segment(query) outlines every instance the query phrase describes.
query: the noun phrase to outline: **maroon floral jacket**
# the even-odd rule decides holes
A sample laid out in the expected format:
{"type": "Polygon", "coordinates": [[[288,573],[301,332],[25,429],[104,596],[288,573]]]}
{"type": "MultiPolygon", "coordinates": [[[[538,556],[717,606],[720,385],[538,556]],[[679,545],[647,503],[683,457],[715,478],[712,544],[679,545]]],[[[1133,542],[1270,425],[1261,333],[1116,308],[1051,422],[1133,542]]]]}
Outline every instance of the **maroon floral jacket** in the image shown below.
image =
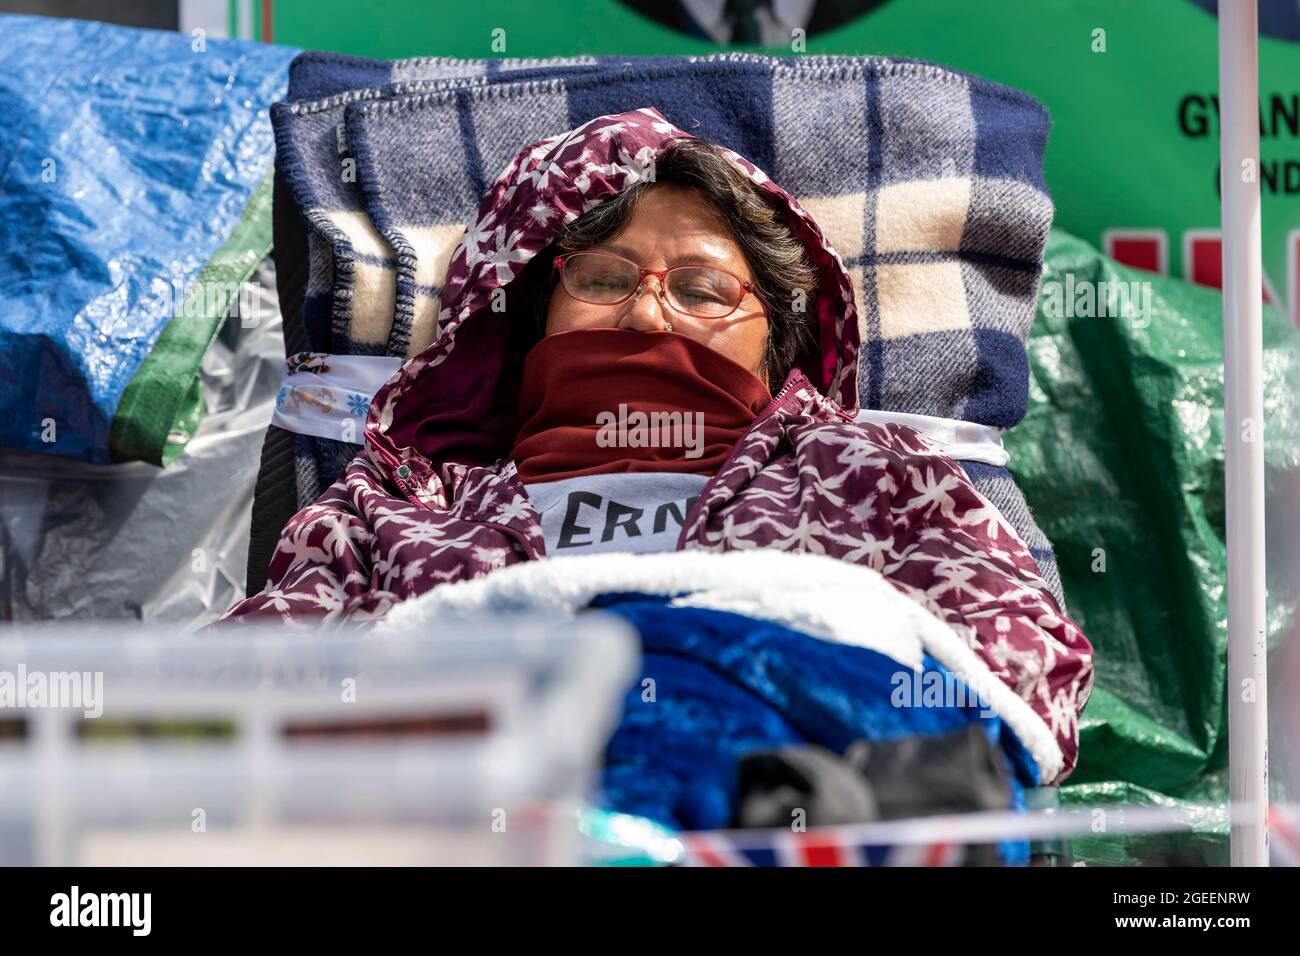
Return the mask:
{"type": "MultiPolygon", "coordinates": [[[[404,366],[377,394],[368,413],[365,449],[318,501],[296,514],[283,530],[264,591],[234,605],[224,619],[373,619],[400,602],[444,583],[469,579],[512,564],[546,557],[540,521],[507,455],[517,427],[515,407],[530,325],[499,306],[503,290],[551,240],[560,226],[651,174],[655,157],[679,130],[649,108],[602,118],[523,148],[489,189],[449,263],[436,342],[404,366]]],[[[1077,761],[1078,718],[1092,687],[1091,645],[1053,599],[1027,548],[993,505],[978,493],[959,466],[907,426],[853,423],[857,402],[858,321],[852,285],[837,254],[803,208],[748,161],[733,153],[732,161],[790,218],[820,276],[819,292],[809,306],[819,338],[704,489],[683,526],[677,548],[713,550],[772,548],[823,554],[870,566],[956,629],[990,667],[1048,723],[1063,750],[1065,776],[1077,761]]]]}

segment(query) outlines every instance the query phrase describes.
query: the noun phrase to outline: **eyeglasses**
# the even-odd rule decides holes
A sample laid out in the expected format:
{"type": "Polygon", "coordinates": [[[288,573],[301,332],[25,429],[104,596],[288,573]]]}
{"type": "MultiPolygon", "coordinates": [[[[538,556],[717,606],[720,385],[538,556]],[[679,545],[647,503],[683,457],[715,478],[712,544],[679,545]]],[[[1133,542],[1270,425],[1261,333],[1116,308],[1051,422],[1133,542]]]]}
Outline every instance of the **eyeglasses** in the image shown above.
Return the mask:
{"type": "Polygon", "coordinates": [[[636,295],[646,275],[657,277],[668,303],[674,310],[695,317],[713,319],[725,318],[737,309],[747,293],[757,294],[752,284],[729,271],[713,267],[688,265],[662,270],[645,269],[631,261],[609,253],[583,252],[554,258],[554,268],[560,272],[565,289],[569,296],[584,303],[600,305],[617,305],[636,295]]]}

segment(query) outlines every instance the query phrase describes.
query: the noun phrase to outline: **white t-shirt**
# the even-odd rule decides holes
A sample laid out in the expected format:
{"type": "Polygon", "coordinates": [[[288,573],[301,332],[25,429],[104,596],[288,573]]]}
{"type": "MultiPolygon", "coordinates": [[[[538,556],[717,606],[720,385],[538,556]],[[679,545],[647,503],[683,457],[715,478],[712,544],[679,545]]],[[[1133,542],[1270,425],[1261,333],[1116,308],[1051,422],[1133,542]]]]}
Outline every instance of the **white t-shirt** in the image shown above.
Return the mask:
{"type": "Polygon", "coordinates": [[[684,520],[709,478],[691,474],[650,472],[594,475],[526,485],[527,493],[541,517],[547,555],[617,551],[639,553],[675,550],[684,520]]]}

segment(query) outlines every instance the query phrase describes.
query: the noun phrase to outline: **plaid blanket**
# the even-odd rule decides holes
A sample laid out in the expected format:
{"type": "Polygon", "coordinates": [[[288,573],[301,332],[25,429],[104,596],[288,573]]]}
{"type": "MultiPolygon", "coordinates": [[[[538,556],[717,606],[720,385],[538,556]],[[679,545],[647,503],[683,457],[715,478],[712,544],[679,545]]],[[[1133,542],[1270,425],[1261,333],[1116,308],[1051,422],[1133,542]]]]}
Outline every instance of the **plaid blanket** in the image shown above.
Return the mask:
{"type": "MultiPolygon", "coordinates": [[[[322,351],[414,356],[436,337],[441,283],[447,262],[489,183],[520,147],[579,125],[592,117],[654,106],[675,125],[743,154],[799,199],[821,226],[849,270],[861,316],[861,406],[1012,426],[1025,414],[1029,384],[1024,342],[1031,324],[1052,206],[1041,172],[1049,118],[1028,95],[932,64],[871,57],[780,57],[744,54],[626,60],[460,61],[439,58],[384,62],[304,53],[291,68],[291,100],[274,110],[280,172],[308,228],[308,280],[302,314],[311,348],[322,351]]],[[[968,468],[972,481],[1007,514],[1061,599],[1054,557],[1005,468],[968,468]]],[[[360,446],[298,435],[298,504],[314,501],[360,446]]]]}
{"type": "MultiPolygon", "coordinates": [[[[391,63],[327,56],[325,64],[348,63],[345,77],[374,83],[310,100],[292,99],[272,107],[279,170],[292,200],[308,227],[308,287],[302,312],[310,346],[317,351],[345,354],[413,356],[431,343],[434,325],[431,317],[413,337],[410,320],[394,325],[395,269],[398,263],[392,245],[379,234],[363,202],[357,160],[349,150],[344,127],[344,110],[353,104],[485,85],[492,78],[517,81],[594,68],[581,62],[559,61],[539,68],[534,61],[503,61],[487,76],[481,62],[438,59],[391,63]],[[392,76],[410,77],[388,83],[392,76]]],[[[291,72],[291,97],[295,95],[294,81],[312,90],[328,89],[327,79],[319,75],[322,55],[298,57],[291,72]]],[[[467,203],[470,214],[477,207],[478,195],[467,203]]],[[[511,156],[521,143],[508,146],[511,156]]]]}

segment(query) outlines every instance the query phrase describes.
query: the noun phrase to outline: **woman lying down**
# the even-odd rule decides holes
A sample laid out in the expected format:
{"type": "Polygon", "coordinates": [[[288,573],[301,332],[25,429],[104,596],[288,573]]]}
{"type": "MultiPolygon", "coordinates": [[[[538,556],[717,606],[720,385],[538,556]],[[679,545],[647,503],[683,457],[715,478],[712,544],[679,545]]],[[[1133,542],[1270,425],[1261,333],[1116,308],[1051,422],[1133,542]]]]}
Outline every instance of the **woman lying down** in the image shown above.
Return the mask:
{"type": "MultiPolygon", "coordinates": [[[[286,525],[264,591],[237,604],[226,617],[302,621],[317,615],[419,627],[444,615],[506,607],[604,607],[629,619],[641,634],[646,681],[633,689],[607,755],[605,794],[614,806],[683,827],[719,827],[755,819],[737,768],[753,752],[839,754],[907,739],[949,736],[977,724],[1020,784],[1056,782],[1074,767],[1078,718],[1092,685],[1091,647],[1049,592],[1027,547],[953,460],[907,425],[856,422],[858,329],[853,289],[843,265],[807,212],[746,159],[674,128],[652,109],[605,117],[523,149],[488,192],[449,265],[437,341],[385,384],[370,406],[365,448],[328,491],[286,525]]],[[[787,769],[808,788],[816,775],[787,769]]]]}

